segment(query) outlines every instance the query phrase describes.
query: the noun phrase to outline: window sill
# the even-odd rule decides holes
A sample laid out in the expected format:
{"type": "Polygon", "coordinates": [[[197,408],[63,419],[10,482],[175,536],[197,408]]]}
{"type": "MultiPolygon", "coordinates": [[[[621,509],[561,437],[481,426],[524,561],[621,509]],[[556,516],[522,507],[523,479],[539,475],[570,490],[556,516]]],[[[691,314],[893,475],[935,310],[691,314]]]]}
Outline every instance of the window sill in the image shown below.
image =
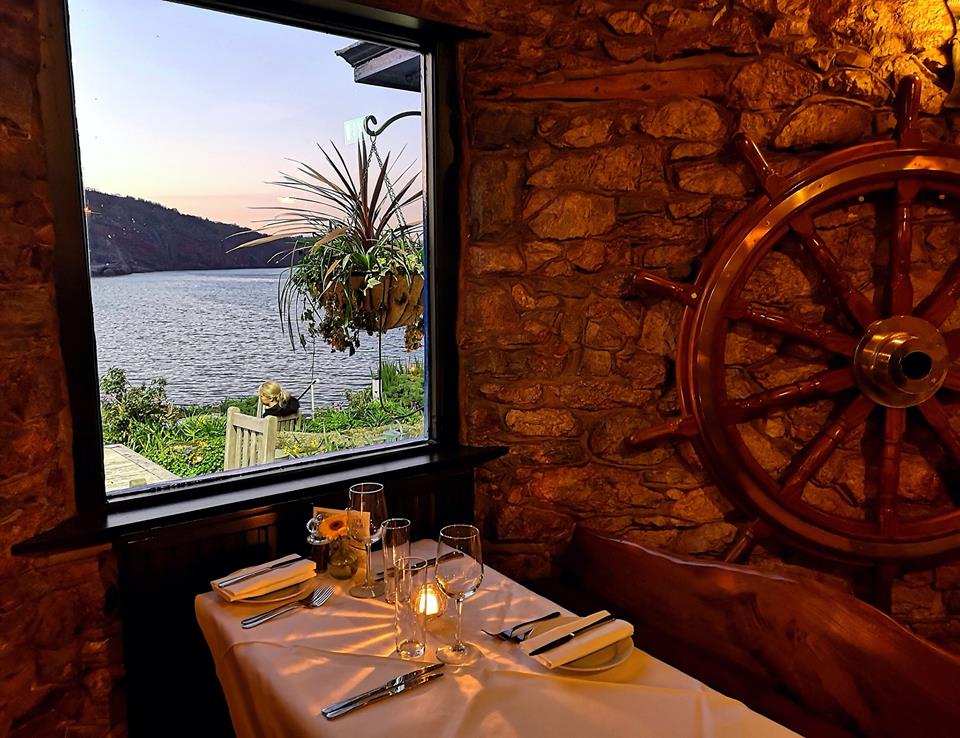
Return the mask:
{"type": "Polygon", "coordinates": [[[140,534],[159,527],[193,522],[310,499],[324,493],[339,489],[361,477],[385,480],[414,474],[433,473],[473,468],[504,454],[506,449],[499,447],[482,448],[457,446],[444,448],[432,443],[422,443],[377,454],[366,454],[330,467],[318,465],[285,474],[281,471],[265,470],[217,484],[212,482],[206,494],[202,483],[192,486],[189,497],[176,492],[158,493],[158,498],[147,505],[142,498],[108,505],[105,516],[97,518],[75,517],[13,546],[12,553],[16,555],[40,555],[101,545],[131,535],[140,534]]]}

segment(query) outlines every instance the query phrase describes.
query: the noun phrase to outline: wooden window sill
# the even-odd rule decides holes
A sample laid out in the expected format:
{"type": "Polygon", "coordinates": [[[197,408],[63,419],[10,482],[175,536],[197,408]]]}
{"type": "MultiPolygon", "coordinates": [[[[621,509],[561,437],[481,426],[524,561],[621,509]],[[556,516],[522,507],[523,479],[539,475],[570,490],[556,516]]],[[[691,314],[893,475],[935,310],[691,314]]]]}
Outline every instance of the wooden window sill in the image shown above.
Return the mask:
{"type": "Polygon", "coordinates": [[[14,555],[39,555],[100,545],[133,535],[143,534],[155,528],[214,519],[259,510],[277,505],[307,501],[345,486],[362,477],[386,480],[423,474],[436,474],[473,468],[504,454],[506,449],[499,447],[444,447],[428,442],[356,455],[350,458],[284,468],[258,469],[239,477],[196,482],[182,487],[110,502],[103,516],[77,516],[13,546],[14,555]]]}

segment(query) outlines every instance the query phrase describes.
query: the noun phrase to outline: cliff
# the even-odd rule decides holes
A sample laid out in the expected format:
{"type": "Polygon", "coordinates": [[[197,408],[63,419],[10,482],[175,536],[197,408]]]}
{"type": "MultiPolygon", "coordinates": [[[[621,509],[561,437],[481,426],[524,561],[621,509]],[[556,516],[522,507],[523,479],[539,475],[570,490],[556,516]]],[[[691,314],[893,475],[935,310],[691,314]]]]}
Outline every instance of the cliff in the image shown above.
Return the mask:
{"type": "Polygon", "coordinates": [[[212,221],[196,216],[183,214],[176,210],[149,201],[86,190],[88,237],[91,273],[96,276],[102,276],[155,271],[260,268],[280,265],[267,263],[271,256],[284,248],[285,241],[227,253],[229,249],[245,241],[252,240],[254,235],[234,236],[244,228],[237,225],[212,221]]]}

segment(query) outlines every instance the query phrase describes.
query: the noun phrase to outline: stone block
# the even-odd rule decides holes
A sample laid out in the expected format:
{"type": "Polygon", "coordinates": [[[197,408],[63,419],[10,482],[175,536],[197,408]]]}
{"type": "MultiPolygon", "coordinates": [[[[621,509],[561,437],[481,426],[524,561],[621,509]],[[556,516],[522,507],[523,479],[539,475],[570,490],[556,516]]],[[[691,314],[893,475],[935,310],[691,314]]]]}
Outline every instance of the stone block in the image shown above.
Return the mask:
{"type": "Polygon", "coordinates": [[[595,189],[613,191],[628,191],[636,189],[645,183],[662,182],[661,155],[658,145],[631,144],[599,149],[588,152],[564,155],[540,168],[540,162],[531,161],[531,167],[535,169],[527,181],[528,186],[548,189],[553,189],[566,187],[595,189]]]}
{"type": "Polygon", "coordinates": [[[536,132],[536,117],[532,112],[514,107],[497,106],[479,108],[474,114],[471,120],[471,139],[475,147],[482,149],[496,149],[520,146],[527,144],[536,132]]]}
{"type": "Polygon", "coordinates": [[[653,27],[648,20],[646,20],[640,12],[629,10],[619,10],[607,14],[604,19],[609,27],[618,34],[632,36],[648,36],[653,34],[653,27]]]}
{"type": "Polygon", "coordinates": [[[942,593],[927,587],[910,587],[899,581],[894,581],[892,589],[892,615],[899,620],[909,622],[929,622],[943,619],[946,615],[942,593]]]}
{"type": "Polygon", "coordinates": [[[706,100],[698,98],[676,98],[664,102],[651,110],[642,117],[641,126],[645,133],[656,138],[674,138],[689,141],[719,142],[725,140],[727,126],[723,116],[717,106],[706,100]]]}
{"type": "Polygon", "coordinates": [[[754,62],[744,65],[732,80],[731,86],[734,102],[754,111],[793,105],[817,92],[820,87],[820,78],[816,73],[784,58],[773,56],[765,56],[754,62]]]}
{"type": "Polygon", "coordinates": [[[858,142],[870,132],[872,120],[872,110],[867,106],[844,100],[822,100],[805,104],[789,116],[773,140],[773,145],[778,148],[804,148],[820,145],[840,145],[858,142]]]}
{"type": "Polygon", "coordinates": [[[571,412],[565,410],[545,409],[535,410],[508,410],[505,417],[505,422],[508,429],[517,434],[527,436],[560,437],[571,437],[580,434],[580,424],[571,412]]]}
{"type": "Polygon", "coordinates": [[[935,588],[940,590],[955,589],[960,589],[960,561],[942,565],[936,568],[934,575],[934,584],[935,588]]]}
{"type": "Polygon", "coordinates": [[[486,382],[480,385],[479,392],[489,399],[502,403],[524,407],[533,406],[540,402],[543,396],[543,387],[540,383],[529,385],[510,385],[486,382]]]}
{"type": "Polygon", "coordinates": [[[524,216],[530,228],[538,238],[561,240],[601,235],[610,231],[616,222],[615,203],[614,198],[583,192],[556,192],[540,207],[536,207],[541,201],[532,198],[524,212],[524,216]]]}
{"type": "Polygon", "coordinates": [[[680,532],[671,548],[679,553],[717,556],[725,552],[736,536],[737,530],[736,526],[725,522],[710,522],[692,529],[680,532]]]}
{"type": "Polygon", "coordinates": [[[510,451],[510,456],[516,459],[525,466],[560,465],[566,466],[583,464],[589,460],[587,453],[579,441],[551,439],[547,441],[525,440],[513,444],[510,451]]]}
{"type": "Polygon", "coordinates": [[[6,130],[8,136],[28,138],[33,135],[33,124],[35,112],[36,81],[36,69],[35,64],[18,63],[14,58],[5,55],[0,57],[0,89],[4,89],[4,105],[0,113],[0,122],[6,130]]]}
{"type": "Polygon", "coordinates": [[[680,189],[697,194],[722,195],[733,197],[741,197],[753,186],[745,172],[741,169],[724,165],[714,161],[706,162],[677,167],[677,182],[680,189]]]}
{"type": "Polygon", "coordinates": [[[604,266],[606,255],[606,246],[604,242],[596,240],[586,240],[571,246],[565,252],[565,256],[577,270],[589,273],[597,272],[604,266]]]}
{"type": "Polygon", "coordinates": [[[496,524],[498,539],[503,542],[520,541],[557,542],[569,539],[572,535],[576,520],[568,515],[547,509],[506,505],[498,514],[496,524]]]}
{"type": "Polygon", "coordinates": [[[472,246],[467,249],[467,263],[470,273],[477,276],[492,274],[505,274],[522,272],[525,267],[524,260],[515,246],[508,244],[485,244],[480,246],[472,246]]]}
{"type": "Polygon", "coordinates": [[[521,198],[521,191],[524,174],[523,163],[514,159],[483,158],[477,160],[470,171],[469,190],[469,219],[471,236],[475,241],[493,240],[506,235],[516,224],[516,210],[521,198]]]}

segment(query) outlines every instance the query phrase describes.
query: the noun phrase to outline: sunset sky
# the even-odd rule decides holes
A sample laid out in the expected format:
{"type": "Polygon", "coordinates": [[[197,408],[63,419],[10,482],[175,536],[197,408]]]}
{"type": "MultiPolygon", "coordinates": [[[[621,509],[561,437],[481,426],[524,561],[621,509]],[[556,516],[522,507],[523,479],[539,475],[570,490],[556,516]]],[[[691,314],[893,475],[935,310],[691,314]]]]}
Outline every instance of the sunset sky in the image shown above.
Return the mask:
{"type": "MultiPolygon", "coordinates": [[[[345,38],[184,6],[162,0],[69,0],[70,26],[75,91],[84,186],[105,192],[140,197],[207,218],[249,226],[266,215],[250,207],[279,205],[283,191],[265,183],[294,168],[287,159],[303,160],[318,168],[323,159],[315,144],[332,141],[344,150],[343,121],[372,113],[381,121],[399,112],[420,108],[420,94],[355,84],[351,67],[333,52],[353,42],[345,38]]],[[[419,161],[421,118],[407,118],[392,126],[378,143],[383,153],[406,146],[403,164],[419,161]]]]}

